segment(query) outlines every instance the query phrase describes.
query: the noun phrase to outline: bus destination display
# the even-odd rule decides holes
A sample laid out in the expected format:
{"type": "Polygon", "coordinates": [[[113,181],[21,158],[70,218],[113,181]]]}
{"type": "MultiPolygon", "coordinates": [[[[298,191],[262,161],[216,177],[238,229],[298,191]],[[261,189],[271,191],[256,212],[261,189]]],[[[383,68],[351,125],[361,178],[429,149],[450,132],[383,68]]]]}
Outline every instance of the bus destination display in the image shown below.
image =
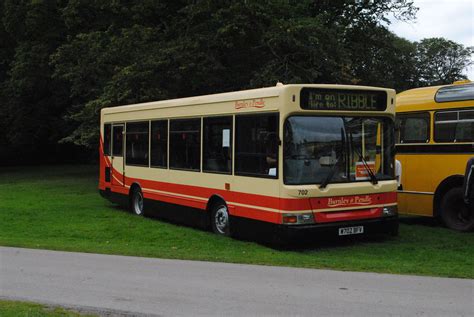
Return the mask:
{"type": "Polygon", "coordinates": [[[347,111],[386,111],[387,95],[385,91],[346,90],[336,89],[302,88],[300,96],[301,104],[301,108],[307,110],[327,110],[336,111],[340,110],[347,111]]]}

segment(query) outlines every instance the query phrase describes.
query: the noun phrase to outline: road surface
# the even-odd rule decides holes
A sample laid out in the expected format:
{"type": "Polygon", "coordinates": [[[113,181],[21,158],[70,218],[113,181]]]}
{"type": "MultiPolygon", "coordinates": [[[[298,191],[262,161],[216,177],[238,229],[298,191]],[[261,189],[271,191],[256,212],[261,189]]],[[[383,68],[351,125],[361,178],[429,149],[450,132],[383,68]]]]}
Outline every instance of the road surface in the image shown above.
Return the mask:
{"type": "Polygon", "coordinates": [[[119,315],[202,316],[220,315],[231,316],[267,315],[276,316],[300,315],[305,316],[399,316],[474,316],[474,280],[439,278],[292,268],[158,259],[0,247],[0,297],[74,307],[87,307],[89,311],[106,312],[119,315]]]}

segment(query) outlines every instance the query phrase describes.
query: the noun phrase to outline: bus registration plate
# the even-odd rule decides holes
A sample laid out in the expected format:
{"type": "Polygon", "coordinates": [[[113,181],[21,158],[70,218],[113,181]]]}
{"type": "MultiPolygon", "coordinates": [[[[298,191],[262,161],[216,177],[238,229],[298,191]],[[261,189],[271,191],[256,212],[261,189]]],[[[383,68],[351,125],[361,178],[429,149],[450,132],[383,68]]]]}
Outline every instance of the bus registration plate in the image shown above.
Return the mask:
{"type": "Polygon", "coordinates": [[[339,236],[348,235],[358,234],[362,234],[364,231],[364,227],[362,226],[354,226],[356,227],[351,227],[339,228],[339,236]]]}

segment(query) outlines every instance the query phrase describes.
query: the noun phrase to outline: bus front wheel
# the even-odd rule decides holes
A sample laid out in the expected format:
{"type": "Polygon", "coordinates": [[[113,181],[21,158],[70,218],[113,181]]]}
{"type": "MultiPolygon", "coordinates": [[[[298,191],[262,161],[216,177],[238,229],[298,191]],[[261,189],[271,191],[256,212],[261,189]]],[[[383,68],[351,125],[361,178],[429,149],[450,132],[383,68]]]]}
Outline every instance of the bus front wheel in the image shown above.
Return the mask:
{"type": "Polygon", "coordinates": [[[463,232],[469,231],[474,228],[474,213],[472,209],[467,206],[463,199],[463,193],[461,187],[456,187],[449,190],[444,196],[441,203],[441,216],[442,220],[447,227],[451,229],[463,232]]]}
{"type": "Polygon", "coordinates": [[[211,216],[211,223],[213,232],[219,235],[226,236],[230,236],[230,219],[228,209],[225,203],[219,202],[213,206],[211,216]]]}

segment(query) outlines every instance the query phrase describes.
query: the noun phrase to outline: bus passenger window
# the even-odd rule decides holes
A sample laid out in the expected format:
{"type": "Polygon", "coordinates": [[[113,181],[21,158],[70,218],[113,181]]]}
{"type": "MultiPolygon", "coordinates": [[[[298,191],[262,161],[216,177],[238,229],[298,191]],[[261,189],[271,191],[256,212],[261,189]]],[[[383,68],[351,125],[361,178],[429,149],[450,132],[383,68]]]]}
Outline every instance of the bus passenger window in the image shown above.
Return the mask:
{"type": "Polygon", "coordinates": [[[127,123],[126,130],[126,165],[133,165],[148,166],[149,164],[148,160],[149,154],[148,155],[149,147],[149,122],[148,121],[142,122],[127,123]]]}
{"type": "Polygon", "coordinates": [[[435,115],[435,142],[472,142],[474,139],[474,111],[470,110],[463,110],[459,111],[449,111],[437,112],[435,115]]]}
{"type": "Polygon", "coordinates": [[[236,139],[235,170],[236,174],[254,176],[277,177],[278,157],[278,114],[270,114],[260,115],[244,115],[236,116],[236,139]]]}
{"type": "Polygon", "coordinates": [[[423,114],[406,115],[400,116],[400,143],[424,143],[429,142],[429,127],[430,117],[428,113],[423,114]]]}
{"type": "Polygon", "coordinates": [[[170,168],[181,169],[196,171],[200,171],[200,158],[201,122],[201,118],[195,119],[180,119],[170,120],[170,143],[169,164],[170,168]]]}
{"type": "Polygon", "coordinates": [[[151,124],[151,166],[156,167],[162,167],[167,168],[167,151],[168,129],[168,120],[161,120],[159,121],[152,121],[151,124]]]}
{"type": "Polygon", "coordinates": [[[111,124],[104,124],[103,141],[103,151],[105,156],[110,156],[111,152],[111,124]]]}
{"type": "Polygon", "coordinates": [[[226,117],[212,117],[203,119],[203,129],[204,133],[203,140],[203,170],[209,172],[217,172],[230,174],[232,171],[232,119],[231,115],[226,117]]]}
{"type": "Polygon", "coordinates": [[[473,142],[474,140],[474,120],[471,122],[460,122],[457,124],[456,131],[456,142],[473,142]]]}

